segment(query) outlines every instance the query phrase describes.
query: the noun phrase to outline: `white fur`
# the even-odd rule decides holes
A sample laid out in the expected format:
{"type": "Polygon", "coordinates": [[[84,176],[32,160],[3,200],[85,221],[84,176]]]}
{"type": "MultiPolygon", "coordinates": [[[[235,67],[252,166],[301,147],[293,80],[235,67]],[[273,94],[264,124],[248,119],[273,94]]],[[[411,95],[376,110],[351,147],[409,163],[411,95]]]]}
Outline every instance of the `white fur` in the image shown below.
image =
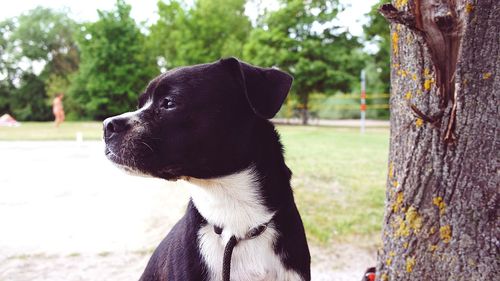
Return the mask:
{"type": "MultiPolygon", "coordinates": [[[[187,179],[193,201],[199,212],[210,223],[200,229],[198,233],[201,253],[209,270],[210,280],[215,281],[222,280],[222,266],[224,249],[227,242],[232,235],[243,239],[249,230],[271,220],[274,214],[265,207],[259,193],[258,178],[252,167],[237,173],[219,178],[204,180],[191,178],[187,179]],[[224,232],[219,236],[213,231],[213,224],[222,227],[224,232]]],[[[271,222],[262,234],[253,239],[240,241],[234,249],[231,261],[231,280],[246,281],[298,281],[303,279],[296,272],[288,270],[283,266],[280,258],[275,253],[273,247],[278,233],[271,222]]]]}
{"type": "Polygon", "coordinates": [[[128,118],[128,122],[130,125],[137,126],[142,123],[139,119],[138,116],[141,112],[147,110],[153,103],[154,102],[150,99],[139,109],[135,111],[131,112],[127,112],[120,115],[117,117],[123,117],[128,118]]]}
{"type": "MultiPolygon", "coordinates": [[[[147,110],[154,103],[150,98],[144,105],[144,106],[137,110],[132,112],[127,112],[122,114],[116,117],[124,118],[128,118],[127,123],[132,126],[132,130],[126,134],[127,141],[131,141],[130,138],[137,134],[146,129],[146,128],[140,120],[138,116],[141,112],[147,110]]],[[[151,175],[145,173],[134,168],[124,165],[118,164],[113,161],[112,162],[115,166],[124,171],[128,174],[135,176],[146,177],[151,177],[151,175]]],[[[115,158],[116,157],[120,157],[110,150],[109,153],[113,154],[115,158]]],[[[144,145],[148,145],[145,142],[144,145]]]]}

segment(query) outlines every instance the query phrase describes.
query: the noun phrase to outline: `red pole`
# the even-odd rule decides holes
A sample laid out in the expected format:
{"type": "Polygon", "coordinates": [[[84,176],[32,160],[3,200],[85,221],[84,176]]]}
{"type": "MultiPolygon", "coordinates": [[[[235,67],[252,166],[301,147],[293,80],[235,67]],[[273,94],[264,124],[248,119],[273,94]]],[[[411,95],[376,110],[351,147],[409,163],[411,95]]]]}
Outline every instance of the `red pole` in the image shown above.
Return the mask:
{"type": "Polygon", "coordinates": [[[365,131],[366,108],[366,93],[365,72],[363,69],[361,72],[361,103],[360,107],[361,115],[360,113],[361,122],[360,127],[362,135],[365,131]]]}

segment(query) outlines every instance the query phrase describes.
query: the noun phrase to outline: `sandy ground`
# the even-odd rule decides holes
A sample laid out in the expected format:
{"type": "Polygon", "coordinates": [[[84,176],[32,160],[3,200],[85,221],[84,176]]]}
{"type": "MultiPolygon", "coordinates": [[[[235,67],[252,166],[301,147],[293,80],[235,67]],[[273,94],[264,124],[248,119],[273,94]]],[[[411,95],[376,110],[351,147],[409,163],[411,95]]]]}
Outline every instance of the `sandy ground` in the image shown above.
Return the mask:
{"type": "MultiPolygon", "coordinates": [[[[148,260],[151,253],[172,226],[182,215],[189,197],[182,184],[147,178],[134,177],[124,174],[107,161],[103,155],[103,144],[99,142],[0,142],[0,281],[53,281],[108,280],[121,281],[138,279],[148,260]]],[[[360,281],[363,270],[374,263],[374,255],[352,245],[333,245],[327,249],[311,246],[313,280],[360,281]]]]}

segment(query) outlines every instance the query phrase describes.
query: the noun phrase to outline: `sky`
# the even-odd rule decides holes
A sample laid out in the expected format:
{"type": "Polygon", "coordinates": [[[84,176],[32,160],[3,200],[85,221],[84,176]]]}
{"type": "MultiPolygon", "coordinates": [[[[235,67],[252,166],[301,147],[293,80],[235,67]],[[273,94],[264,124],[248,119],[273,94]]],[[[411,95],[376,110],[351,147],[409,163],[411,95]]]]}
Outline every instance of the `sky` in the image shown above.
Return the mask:
{"type": "MultiPolygon", "coordinates": [[[[93,21],[97,19],[97,9],[104,10],[111,10],[116,0],[16,0],[12,2],[5,0],[0,0],[0,21],[12,17],[16,16],[37,6],[42,6],[57,9],[68,8],[70,12],[70,16],[77,21],[93,21]]],[[[340,0],[340,3],[351,6],[338,16],[338,24],[344,26],[354,35],[358,36],[362,35],[362,24],[366,22],[364,16],[378,0],[340,0]]],[[[157,18],[156,9],[157,0],[126,0],[126,2],[132,5],[132,17],[141,22],[145,21],[149,24],[154,23],[157,18]]],[[[246,13],[250,18],[254,18],[257,12],[255,5],[249,4],[246,8],[246,13]]],[[[263,4],[269,7],[276,7],[276,0],[260,0],[263,4]]],[[[186,0],[191,2],[194,0],[186,0]]]]}

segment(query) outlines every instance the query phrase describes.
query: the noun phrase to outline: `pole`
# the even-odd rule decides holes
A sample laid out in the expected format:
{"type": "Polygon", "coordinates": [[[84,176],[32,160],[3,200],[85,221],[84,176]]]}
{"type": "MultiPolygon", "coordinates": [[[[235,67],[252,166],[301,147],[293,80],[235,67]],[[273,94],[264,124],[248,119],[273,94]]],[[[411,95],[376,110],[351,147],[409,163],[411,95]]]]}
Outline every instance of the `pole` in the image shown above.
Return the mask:
{"type": "Polygon", "coordinates": [[[361,73],[361,99],[360,112],[361,110],[360,119],[360,130],[363,135],[365,133],[365,129],[366,109],[366,85],[365,80],[366,76],[365,74],[365,70],[362,70],[361,73]]]}

